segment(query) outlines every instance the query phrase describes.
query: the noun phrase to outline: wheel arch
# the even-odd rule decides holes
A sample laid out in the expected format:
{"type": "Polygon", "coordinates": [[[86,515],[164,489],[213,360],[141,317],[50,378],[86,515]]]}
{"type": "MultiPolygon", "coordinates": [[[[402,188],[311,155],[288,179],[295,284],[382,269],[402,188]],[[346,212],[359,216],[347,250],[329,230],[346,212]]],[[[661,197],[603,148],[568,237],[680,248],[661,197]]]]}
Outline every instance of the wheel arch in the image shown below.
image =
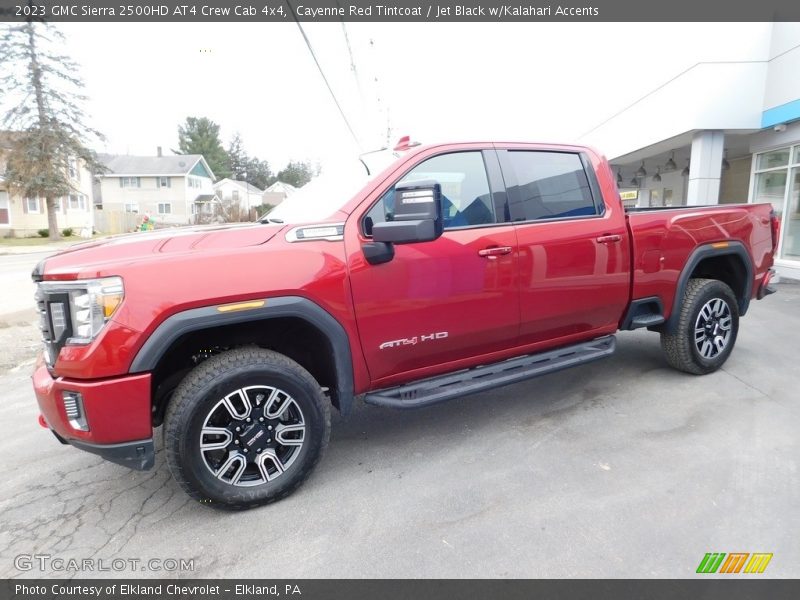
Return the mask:
{"type": "Polygon", "coordinates": [[[702,278],[714,279],[724,282],[732,289],[737,301],[740,316],[744,316],[747,311],[752,293],[753,277],[753,267],[751,259],[744,245],[737,241],[729,241],[723,246],[718,243],[701,245],[692,252],[678,278],[670,316],[661,329],[668,333],[674,333],[679,321],[680,309],[689,279],[702,278]]]}
{"type": "Polygon", "coordinates": [[[240,311],[220,312],[216,305],[186,310],[169,317],[157,327],[134,357],[129,372],[153,372],[153,409],[155,423],[159,422],[168,401],[168,394],[192,367],[176,367],[175,356],[194,344],[202,344],[206,340],[223,340],[226,344],[239,345],[254,343],[285,354],[303,366],[324,386],[329,388],[332,401],[344,416],[352,410],[354,391],[352,359],[348,336],[343,326],[329,313],[311,300],[296,296],[267,298],[263,306],[240,311]],[[299,344],[300,338],[309,343],[299,344]]]}

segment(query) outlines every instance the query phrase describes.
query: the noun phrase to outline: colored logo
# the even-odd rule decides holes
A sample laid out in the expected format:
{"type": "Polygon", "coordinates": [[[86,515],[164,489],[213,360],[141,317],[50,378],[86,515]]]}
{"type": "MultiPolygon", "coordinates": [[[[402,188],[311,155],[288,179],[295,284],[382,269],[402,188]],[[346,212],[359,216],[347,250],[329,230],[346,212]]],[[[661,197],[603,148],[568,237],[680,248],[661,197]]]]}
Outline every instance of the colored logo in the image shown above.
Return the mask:
{"type": "Polygon", "coordinates": [[[706,553],[704,557],[697,568],[696,572],[706,574],[714,573],[727,574],[736,574],[740,573],[751,574],[759,574],[764,572],[773,556],[773,553],[706,553]]]}

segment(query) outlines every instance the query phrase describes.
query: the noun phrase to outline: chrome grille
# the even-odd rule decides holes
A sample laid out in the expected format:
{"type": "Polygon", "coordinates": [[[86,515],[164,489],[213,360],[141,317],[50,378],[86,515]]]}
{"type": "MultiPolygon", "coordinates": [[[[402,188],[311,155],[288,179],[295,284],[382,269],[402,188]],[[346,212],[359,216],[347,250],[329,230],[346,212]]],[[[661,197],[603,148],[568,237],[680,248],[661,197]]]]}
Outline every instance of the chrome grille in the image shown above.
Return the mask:
{"type": "Polygon", "coordinates": [[[50,325],[51,337],[54,341],[60,339],[66,330],[68,325],[66,318],[66,311],[64,303],[56,302],[48,302],[48,308],[50,315],[50,325]]]}
{"type": "Polygon", "coordinates": [[[42,334],[42,340],[46,343],[52,342],[52,335],[49,324],[49,317],[47,313],[47,307],[45,299],[46,297],[42,290],[37,285],[37,290],[35,294],[35,299],[39,316],[39,323],[42,334]]]}
{"type": "Polygon", "coordinates": [[[37,284],[37,290],[35,294],[35,299],[39,316],[39,324],[45,349],[45,358],[48,365],[53,366],[59,351],[64,345],[71,332],[71,327],[69,309],[69,298],[67,293],[54,291],[48,294],[41,285],[37,284]]]}

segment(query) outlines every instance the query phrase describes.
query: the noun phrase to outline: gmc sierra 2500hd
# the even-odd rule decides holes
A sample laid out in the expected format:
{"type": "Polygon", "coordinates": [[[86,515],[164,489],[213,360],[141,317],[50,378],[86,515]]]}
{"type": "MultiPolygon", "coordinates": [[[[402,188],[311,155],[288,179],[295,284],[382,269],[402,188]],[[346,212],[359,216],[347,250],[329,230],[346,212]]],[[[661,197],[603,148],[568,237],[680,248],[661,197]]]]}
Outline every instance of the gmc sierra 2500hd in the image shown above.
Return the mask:
{"type": "Polygon", "coordinates": [[[778,221],[767,204],[704,206],[624,211],[609,163],[594,150],[581,146],[508,143],[461,143],[398,148],[397,159],[353,195],[316,182],[307,187],[317,196],[287,205],[259,223],[156,231],[85,243],[44,260],[34,271],[45,349],[32,378],[44,425],[61,441],[135,469],[150,469],[154,462],[153,429],[161,425],[169,470],[190,495],[215,507],[244,509],[279,499],[294,491],[314,469],[329,439],[331,405],[346,416],[358,397],[368,404],[398,408],[420,407],[595,360],[613,353],[616,331],[646,328],[659,333],[667,363],[683,371],[699,375],[719,369],[734,348],[739,324],[752,299],[769,295],[778,221]]]}

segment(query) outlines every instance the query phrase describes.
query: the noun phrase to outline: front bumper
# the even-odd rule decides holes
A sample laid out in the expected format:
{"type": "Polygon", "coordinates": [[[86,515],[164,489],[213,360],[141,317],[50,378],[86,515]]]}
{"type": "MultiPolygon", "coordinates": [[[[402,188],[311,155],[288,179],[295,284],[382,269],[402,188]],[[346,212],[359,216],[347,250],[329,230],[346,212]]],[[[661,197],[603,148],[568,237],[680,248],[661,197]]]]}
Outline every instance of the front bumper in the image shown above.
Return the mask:
{"type": "Polygon", "coordinates": [[[85,381],[51,376],[41,357],[32,378],[38,405],[47,425],[59,439],[77,448],[97,454],[110,461],[139,470],[152,468],[154,451],[152,437],[151,398],[151,377],[148,373],[99,380],[85,381]],[[87,431],[75,427],[68,417],[63,400],[64,391],[80,394],[87,431]]]}
{"type": "Polygon", "coordinates": [[[154,444],[152,439],[116,444],[101,445],[85,443],[74,440],[68,442],[74,447],[100,456],[106,460],[136,470],[150,470],[154,464],[154,444]]]}

